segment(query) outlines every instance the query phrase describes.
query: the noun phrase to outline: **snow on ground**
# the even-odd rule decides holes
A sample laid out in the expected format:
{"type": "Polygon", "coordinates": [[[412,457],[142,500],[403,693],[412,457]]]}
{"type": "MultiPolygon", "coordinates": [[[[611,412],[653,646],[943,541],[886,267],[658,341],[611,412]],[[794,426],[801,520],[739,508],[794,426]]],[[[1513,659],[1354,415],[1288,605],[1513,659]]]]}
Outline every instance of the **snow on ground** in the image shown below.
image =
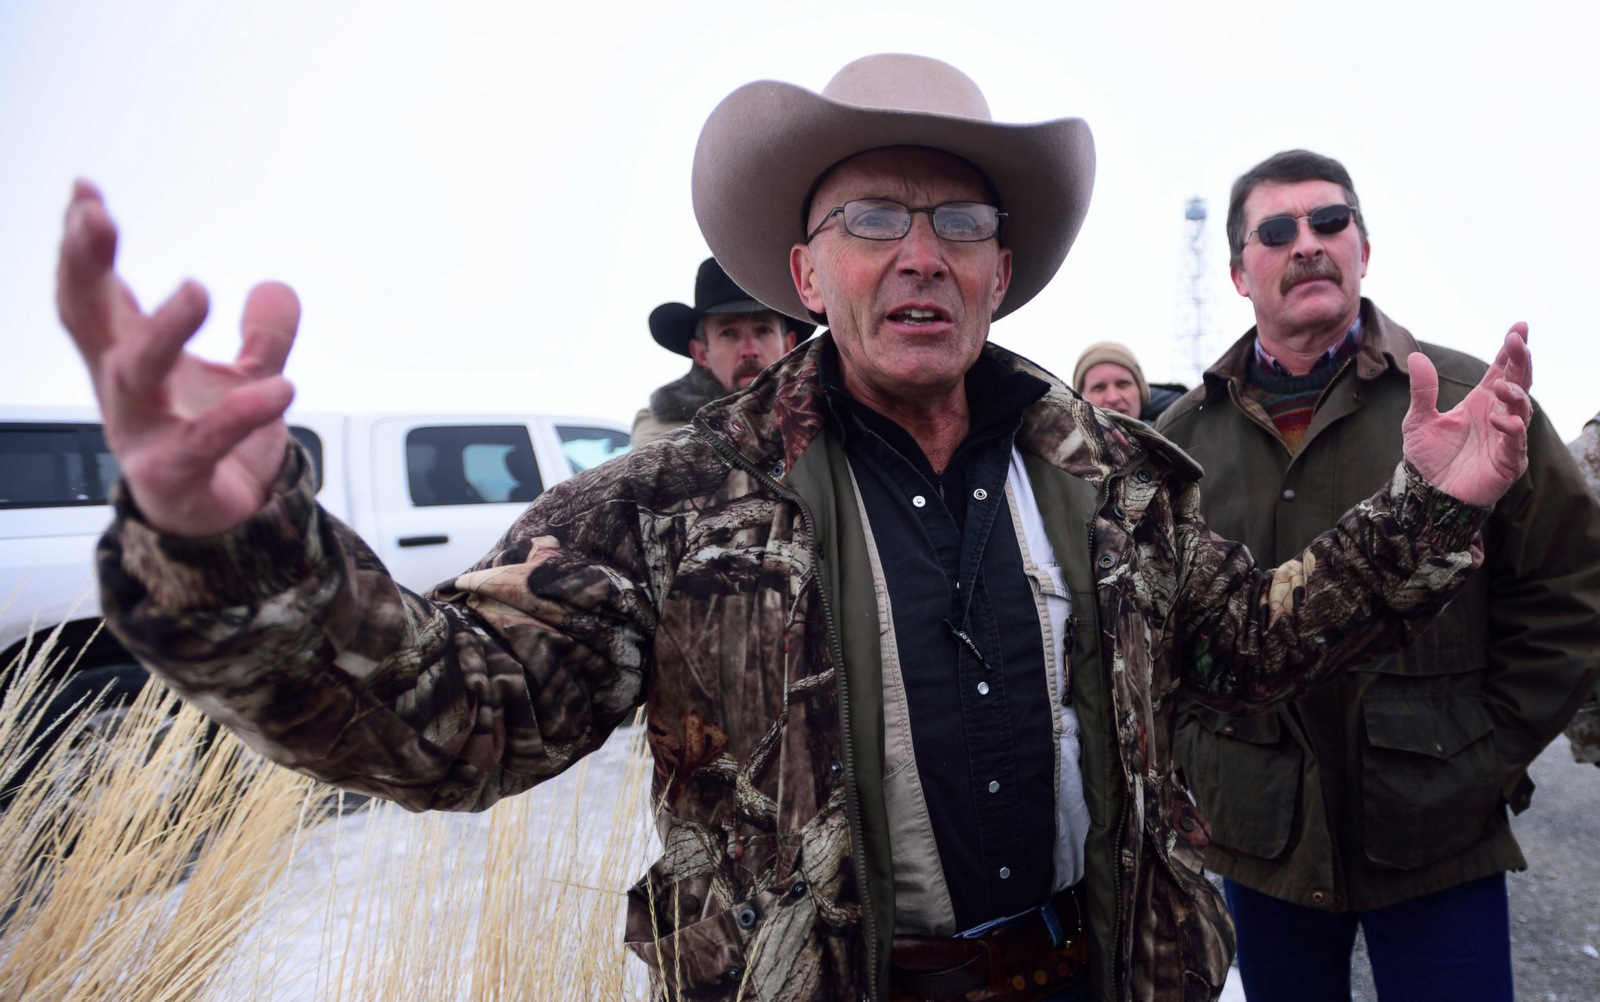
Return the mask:
{"type": "MultiPolygon", "coordinates": [[[[262,908],[262,916],[210,993],[211,1002],[322,1002],[369,997],[391,972],[413,968],[419,973],[404,982],[411,997],[438,1000],[487,998],[471,972],[494,966],[505,943],[484,943],[480,930],[518,941],[510,947],[516,964],[519,944],[536,950],[538,937],[583,908],[602,930],[608,956],[541,957],[537,962],[551,968],[604,964],[635,969],[630,995],[642,998],[642,965],[622,955],[622,893],[659,851],[645,815],[649,777],[625,732],[621,732],[571,772],[481,813],[409,813],[387,802],[309,827],[288,850],[293,856],[262,908]],[[541,906],[567,909],[559,915],[537,914],[541,906]]],[[[594,937],[567,936],[574,952],[591,949],[594,937]]]]}
{"type": "MultiPolygon", "coordinates": [[[[510,872],[520,882],[560,881],[564,875],[610,873],[615,891],[644,871],[659,848],[643,817],[649,780],[626,736],[620,733],[571,773],[482,813],[413,815],[387,803],[309,827],[288,850],[293,857],[263,906],[261,920],[214,986],[211,1001],[312,1002],[368,997],[354,986],[372,987],[383,975],[377,968],[418,962],[404,952],[452,942],[461,955],[455,959],[456,975],[437,973],[451,963],[436,955],[425,966],[443,980],[419,998],[473,1000],[481,989],[462,974],[484,948],[478,935],[493,888],[487,886],[503,860],[515,860],[510,872]],[[620,830],[629,833],[629,845],[618,846],[612,836],[620,830]]],[[[596,906],[599,938],[628,970],[627,997],[643,998],[642,965],[621,955],[621,897],[611,892],[596,906]]],[[[1236,977],[1230,978],[1221,1002],[1244,1002],[1236,977]]],[[[595,937],[579,938],[575,949],[592,949],[595,937]]],[[[553,966],[593,959],[573,957],[549,961],[553,966]]]]}

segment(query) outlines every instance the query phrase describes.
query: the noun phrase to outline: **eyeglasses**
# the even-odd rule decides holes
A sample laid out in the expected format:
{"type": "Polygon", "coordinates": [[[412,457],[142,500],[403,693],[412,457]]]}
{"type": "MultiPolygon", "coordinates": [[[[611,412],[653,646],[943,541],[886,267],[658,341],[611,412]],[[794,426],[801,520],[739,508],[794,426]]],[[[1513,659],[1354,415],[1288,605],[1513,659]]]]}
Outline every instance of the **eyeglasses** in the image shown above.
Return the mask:
{"type": "Polygon", "coordinates": [[[1257,236],[1264,247],[1277,247],[1292,243],[1298,236],[1300,219],[1306,219],[1313,232],[1326,236],[1334,235],[1346,229],[1358,211],[1355,205],[1332,204],[1315,209],[1308,215],[1299,217],[1287,215],[1264,218],[1244,240],[1247,244],[1251,235],[1257,236]]]}
{"type": "Polygon", "coordinates": [[[911,208],[890,199],[855,199],[832,209],[806,237],[808,244],[834,215],[841,216],[845,230],[852,235],[869,240],[888,241],[901,239],[910,231],[913,214],[929,213],[935,234],[945,240],[955,242],[980,242],[996,237],[1001,222],[1008,215],[994,206],[979,202],[961,201],[948,202],[932,207],[911,208]]]}

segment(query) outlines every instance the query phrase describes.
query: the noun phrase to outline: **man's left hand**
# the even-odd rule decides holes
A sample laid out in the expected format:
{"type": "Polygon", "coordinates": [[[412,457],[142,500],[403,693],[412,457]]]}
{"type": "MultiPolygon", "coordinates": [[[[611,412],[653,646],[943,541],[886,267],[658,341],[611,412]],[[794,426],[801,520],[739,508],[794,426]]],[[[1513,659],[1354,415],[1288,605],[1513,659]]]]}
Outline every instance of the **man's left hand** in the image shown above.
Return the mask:
{"type": "Polygon", "coordinates": [[[1420,352],[1410,354],[1411,405],[1402,423],[1405,456],[1429,483],[1462,501],[1485,507],[1493,505],[1527,469],[1527,437],[1533,409],[1528,391],[1531,384],[1531,355],[1526,343],[1528,328],[1524,322],[1513,323],[1497,356],[1475,388],[1455,407],[1442,415],[1437,409],[1439,378],[1434,364],[1420,352]]]}

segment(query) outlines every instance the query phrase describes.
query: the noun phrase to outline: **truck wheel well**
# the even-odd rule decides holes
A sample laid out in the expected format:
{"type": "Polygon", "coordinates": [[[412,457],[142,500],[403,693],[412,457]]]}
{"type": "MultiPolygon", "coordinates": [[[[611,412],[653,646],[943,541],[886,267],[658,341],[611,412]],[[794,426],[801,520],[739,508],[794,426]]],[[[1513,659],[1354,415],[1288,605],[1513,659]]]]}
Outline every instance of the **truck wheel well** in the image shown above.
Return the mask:
{"type": "MultiPolygon", "coordinates": [[[[70,621],[61,626],[61,632],[51,652],[51,657],[58,667],[52,674],[57,677],[64,675],[69,668],[79,672],[110,666],[137,666],[137,661],[110,632],[100,627],[102,620],[97,617],[70,621]]],[[[14,664],[25,650],[31,659],[49,642],[55,626],[38,630],[30,636],[14,643],[0,655],[0,669],[14,670],[21,666],[14,664]]]]}

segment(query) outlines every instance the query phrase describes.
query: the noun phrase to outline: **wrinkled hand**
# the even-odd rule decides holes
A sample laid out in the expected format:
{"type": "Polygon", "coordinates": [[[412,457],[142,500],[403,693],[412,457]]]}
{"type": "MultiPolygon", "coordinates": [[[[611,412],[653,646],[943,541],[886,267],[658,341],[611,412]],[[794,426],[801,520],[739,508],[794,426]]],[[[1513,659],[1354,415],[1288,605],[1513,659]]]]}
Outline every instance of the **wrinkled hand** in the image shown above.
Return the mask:
{"type": "Polygon", "coordinates": [[[95,186],[78,181],[67,211],[57,275],[57,303],[60,316],[86,362],[102,413],[108,442],[120,465],[123,479],[149,524],[167,534],[189,537],[212,535],[237,526],[261,509],[282,466],[288,433],[282,418],[294,389],[281,374],[299,321],[299,301],[287,285],[265,282],[251,291],[244,310],[241,349],[231,365],[208,362],[183,349],[208,314],[207,295],[199,285],[188,280],[152,313],[145,314],[114,269],[118,233],[95,186]]]}
{"type": "Polygon", "coordinates": [[[1438,374],[1432,362],[1419,352],[1410,354],[1411,405],[1402,423],[1405,456],[1430,484],[1463,501],[1486,507],[1498,500],[1527,469],[1527,430],[1531,415],[1531,356],[1526,343],[1528,326],[1520,321],[1511,327],[1497,356],[1477,386],[1454,409],[1442,414],[1437,410],[1438,374]]]}

